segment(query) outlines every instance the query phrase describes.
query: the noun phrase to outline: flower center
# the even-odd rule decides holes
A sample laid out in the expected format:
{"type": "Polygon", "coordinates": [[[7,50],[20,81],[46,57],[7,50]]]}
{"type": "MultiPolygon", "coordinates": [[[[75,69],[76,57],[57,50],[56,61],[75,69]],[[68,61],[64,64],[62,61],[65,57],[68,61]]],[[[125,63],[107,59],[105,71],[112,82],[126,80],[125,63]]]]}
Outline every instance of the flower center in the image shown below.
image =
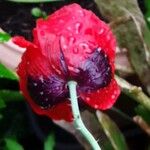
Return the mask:
{"type": "Polygon", "coordinates": [[[42,107],[40,108],[46,109],[51,107],[63,101],[65,97],[68,97],[68,90],[66,86],[65,85],[66,83],[67,82],[61,79],[57,76],[56,75],[52,75],[51,77],[45,78],[42,76],[36,79],[30,76],[28,77],[27,86],[29,93],[34,102],[38,105],[42,107]]]}
{"type": "Polygon", "coordinates": [[[46,109],[50,108],[55,105],[62,102],[68,98],[69,98],[69,92],[66,85],[69,80],[75,80],[78,84],[77,88],[78,94],[81,92],[91,92],[100,88],[102,88],[106,86],[110,83],[111,77],[111,69],[107,55],[105,54],[103,50],[97,49],[96,50],[88,59],[81,63],[79,68],[75,68],[71,71],[75,71],[75,72],[73,76],[70,76],[68,67],[66,64],[64,56],[62,55],[60,60],[62,65],[62,69],[66,75],[66,79],[61,78],[55,74],[51,75],[47,77],[41,76],[37,78],[29,76],[28,75],[27,84],[27,88],[31,97],[35,103],[41,107],[42,109],[46,109]],[[77,73],[75,70],[77,69],[78,71],[77,73]]]}

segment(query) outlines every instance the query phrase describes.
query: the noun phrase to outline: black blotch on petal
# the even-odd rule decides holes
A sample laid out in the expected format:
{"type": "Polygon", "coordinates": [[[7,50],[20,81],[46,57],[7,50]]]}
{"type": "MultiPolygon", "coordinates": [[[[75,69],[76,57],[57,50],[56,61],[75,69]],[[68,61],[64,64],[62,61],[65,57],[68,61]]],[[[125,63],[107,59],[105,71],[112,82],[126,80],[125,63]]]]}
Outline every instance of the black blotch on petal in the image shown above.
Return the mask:
{"type": "Polygon", "coordinates": [[[69,94],[68,93],[67,87],[65,87],[66,82],[58,77],[59,76],[54,75],[47,78],[45,78],[42,76],[34,78],[30,76],[28,77],[27,82],[27,88],[30,95],[33,101],[43,109],[47,109],[65,100],[66,96],[67,98],[69,94]]]}
{"type": "Polygon", "coordinates": [[[80,68],[78,68],[80,71],[75,78],[75,79],[78,83],[78,89],[82,92],[88,92],[96,90],[100,88],[102,88],[106,86],[110,83],[112,75],[111,74],[111,67],[109,63],[109,60],[107,56],[104,52],[103,50],[99,50],[97,49],[85,62],[80,65],[80,68]]]}

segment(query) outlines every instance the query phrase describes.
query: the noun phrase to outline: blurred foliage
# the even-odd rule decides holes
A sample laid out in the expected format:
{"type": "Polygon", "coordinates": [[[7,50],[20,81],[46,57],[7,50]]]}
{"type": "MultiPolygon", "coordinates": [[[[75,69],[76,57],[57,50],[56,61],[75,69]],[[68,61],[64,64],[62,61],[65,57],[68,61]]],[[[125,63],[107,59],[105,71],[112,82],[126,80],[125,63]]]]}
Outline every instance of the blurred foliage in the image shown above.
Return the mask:
{"type": "Polygon", "coordinates": [[[2,64],[0,64],[0,78],[5,78],[13,80],[17,80],[17,78],[16,74],[8,69],[2,64]]]}
{"type": "Polygon", "coordinates": [[[140,116],[150,125],[150,111],[145,108],[144,106],[140,105],[138,105],[135,109],[136,114],[140,116]]]}
{"type": "MultiPolygon", "coordinates": [[[[19,140],[27,136],[27,137],[32,135],[33,134],[30,128],[30,123],[27,122],[29,119],[26,113],[27,113],[24,97],[22,95],[19,91],[18,86],[18,79],[15,73],[6,68],[4,65],[0,64],[0,149],[5,150],[24,150],[23,146],[19,143],[19,140]],[[11,86],[8,85],[13,85],[11,86]]],[[[47,137],[47,138],[43,144],[44,144],[44,150],[53,150],[53,149],[55,145],[55,139],[54,132],[47,137]]]]}
{"type": "Polygon", "coordinates": [[[44,150],[53,150],[55,145],[55,138],[54,133],[50,133],[52,134],[49,134],[44,143],[44,150]]]}
{"type": "Polygon", "coordinates": [[[6,138],[5,137],[5,142],[6,144],[4,148],[4,150],[24,150],[24,148],[18,143],[16,139],[6,138]]]}
{"type": "Polygon", "coordinates": [[[146,9],[145,18],[149,28],[150,30],[150,0],[145,0],[145,7],[146,9]]]}
{"type": "Polygon", "coordinates": [[[46,18],[47,16],[46,12],[41,10],[39,7],[35,7],[33,8],[32,8],[31,12],[32,16],[34,16],[36,18],[43,17],[41,18],[46,18]]]}
{"type": "Polygon", "coordinates": [[[0,32],[0,43],[5,42],[7,42],[11,37],[8,33],[0,32]]]}
{"type": "MultiPolygon", "coordinates": [[[[111,143],[114,149],[115,150],[128,150],[128,149],[125,139],[123,135],[113,120],[112,120],[105,114],[100,111],[97,111],[96,113],[99,121],[104,131],[111,143]]],[[[108,144],[109,146],[110,149],[110,144],[108,144]]]]}
{"type": "Polygon", "coordinates": [[[0,109],[3,108],[7,107],[6,106],[4,101],[1,97],[0,95],[0,109]]]}

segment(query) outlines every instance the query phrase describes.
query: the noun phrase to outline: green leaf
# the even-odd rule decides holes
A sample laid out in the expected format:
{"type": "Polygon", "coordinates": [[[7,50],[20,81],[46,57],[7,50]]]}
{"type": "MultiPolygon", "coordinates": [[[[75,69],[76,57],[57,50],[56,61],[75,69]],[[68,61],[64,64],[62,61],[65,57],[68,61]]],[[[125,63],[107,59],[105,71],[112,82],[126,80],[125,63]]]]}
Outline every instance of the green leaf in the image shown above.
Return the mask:
{"type": "Polygon", "coordinates": [[[52,133],[49,135],[48,136],[44,143],[44,150],[53,150],[55,145],[55,138],[54,133],[52,133]]]}
{"type": "Polygon", "coordinates": [[[105,114],[99,111],[97,111],[96,114],[101,125],[106,135],[110,141],[112,145],[115,150],[127,150],[128,148],[124,137],[123,134],[122,134],[117,126],[114,121],[113,121],[105,114]]]}
{"type": "Polygon", "coordinates": [[[145,0],[144,3],[145,1],[145,5],[146,9],[150,11],[150,0],[145,0]]]}
{"type": "Polygon", "coordinates": [[[16,140],[9,138],[5,138],[5,141],[6,145],[5,150],[24,150],[24,149],[16,140]]]}
{"type": "Polygon", "coordinates": [[[15,101],[22,101],[23,99],[23,95],[18,91],[4,90],[0,90],[0,96],[3,100],[4,102],[15,101]]]}
{"type": "Polygon", "coordinates": [[[2,64],[0,64],[0,78],[5,78],[15,80],[17,80],[17,75],[13,72],[8,69],[2,64]]]}
{"type": "Polygon", "coordinates": [[[2,116],[4,115],[0,114],[0,120],[4,117],[2,116]]]}
{"type": "Polygon", "coordinates": [[[3,108],[7,107],[6,106],[4,101],[0,96],[0,109],[3,108]]]}
{"type": "Polygon", "coordinates": [[[3,32],[0,32],[0,42],[5,42],[10,41],[8,40],[12,37],[7,33],[3,32]]]}
{"type": "Polygon", "coordinates": [[[144,106],[140,105],[139,105],[135,108],[135,112],[138,113],[136,114],[142,117],[149,125],[150,123],[150,111],[145,108],[144,106]]]}

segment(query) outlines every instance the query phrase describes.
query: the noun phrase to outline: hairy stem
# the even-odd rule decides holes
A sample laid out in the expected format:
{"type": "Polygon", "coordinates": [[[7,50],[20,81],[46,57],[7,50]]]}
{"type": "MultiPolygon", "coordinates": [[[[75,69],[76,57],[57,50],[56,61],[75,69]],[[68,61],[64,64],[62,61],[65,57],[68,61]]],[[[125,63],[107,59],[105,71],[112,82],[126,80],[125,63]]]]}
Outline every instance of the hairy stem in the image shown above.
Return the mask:
{"type": "Polygon", "coordinates": [[[77,94],[76,89],[77,83],[74,81],[69,81],[68,84],[70,94],[71,104],[72,111],[74,119],[74,124],[75,128],[79,130],[81,133],[86,139],[89,143],[93,149],[94,150],[101,150],[101,149],[98,144],[97,142],[91,134],[87,129],[84,124],[81,118],[77,99],[77,94]]]}

